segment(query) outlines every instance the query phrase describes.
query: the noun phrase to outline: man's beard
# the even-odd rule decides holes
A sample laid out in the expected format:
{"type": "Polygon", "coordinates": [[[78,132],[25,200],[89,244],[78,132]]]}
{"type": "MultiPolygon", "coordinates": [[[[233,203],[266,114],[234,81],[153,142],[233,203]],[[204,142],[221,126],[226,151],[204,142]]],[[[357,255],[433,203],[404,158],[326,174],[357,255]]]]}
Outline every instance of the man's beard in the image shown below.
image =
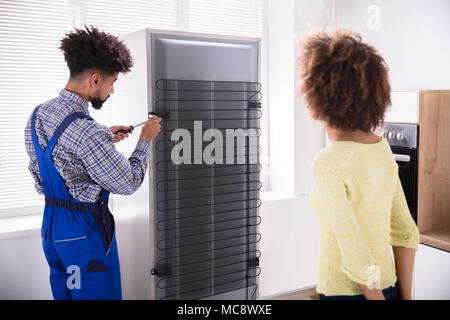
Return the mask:
{"type": "Polygon", "coordinates": [[[99,110],[102,108],[103,104],[110,96],[109,94],[104,100],[99,100],[101,99],[95,98],[90,100],[91,104],[94,109],[99,110]]]}

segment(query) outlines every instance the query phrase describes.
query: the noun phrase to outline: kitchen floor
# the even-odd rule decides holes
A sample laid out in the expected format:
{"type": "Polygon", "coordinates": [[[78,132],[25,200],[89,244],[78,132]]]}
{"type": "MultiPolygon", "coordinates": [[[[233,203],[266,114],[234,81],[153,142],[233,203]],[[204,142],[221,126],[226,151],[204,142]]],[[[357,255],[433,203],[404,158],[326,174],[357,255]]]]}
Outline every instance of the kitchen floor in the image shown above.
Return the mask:
{"type": "Polygon", "coordinates": [[[288,294],[277,297],[272,300],[318,300],[319,296],[314,287],[310,289],[308,289],[288,294]]]}

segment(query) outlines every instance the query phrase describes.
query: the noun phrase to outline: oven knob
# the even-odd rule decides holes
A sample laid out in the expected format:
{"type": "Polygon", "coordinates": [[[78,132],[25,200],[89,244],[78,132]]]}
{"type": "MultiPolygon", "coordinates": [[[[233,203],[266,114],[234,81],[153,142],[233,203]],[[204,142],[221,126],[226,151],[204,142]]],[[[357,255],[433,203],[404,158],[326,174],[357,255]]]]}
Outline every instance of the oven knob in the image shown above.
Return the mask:
{"type": "Polygon", "coordinates": [[[387,138],[387,133],[384,131],[382,131],[381,134],[382,137],[387,138]]]}
{"type": "Polygon", "coordinates": [[[392,140],[395,139],[395,133],[393,132],[389,132],[388,134],[388,138],[392,140]]]}
{"type": "Polygon", "coordinates": [[[397,133],[396,135],[396,139],[401,141],[402,140],[406,139],[405,138],[405,135],[402,133],[397,133]]]}

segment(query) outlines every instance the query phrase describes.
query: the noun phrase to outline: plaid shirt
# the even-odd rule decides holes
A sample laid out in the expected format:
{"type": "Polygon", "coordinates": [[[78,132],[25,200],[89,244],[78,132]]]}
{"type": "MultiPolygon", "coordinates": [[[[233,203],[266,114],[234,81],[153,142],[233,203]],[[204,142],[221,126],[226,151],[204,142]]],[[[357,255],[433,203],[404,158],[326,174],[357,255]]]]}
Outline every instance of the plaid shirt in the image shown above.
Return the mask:
{"type": "MultiPolygon", "coordinates": [[[[91,120],[85,119],[78,119],[71,123],[60,137],[53,150],[52,157],[56,168],[65,183],[72,198],[84,202],[96,202],[99,198],[102,187],[111,193],[128,195],[134,193],[140,186],[144,178],[148,163],[149,149],[149,144],[143,140],[139,140],[134,151],[129,159],[115,149],[114,137],[109,128],[91,120]]],[[[36,132],[40,145],[45,148],[56,129],[67,115],[77,111],[81,111],[89,115],[88,108],[88,103],[83,97],[66,90],[62,89],[58,97],[41,104],[36,117],[36,132]]],[[[31,136],[31,115],[25,129],[25,141],[26,149],[30,159],[29,169],[35,181],[35,187],[39,194],[43,194],[42,184],[35,152],[31,136]]]]}

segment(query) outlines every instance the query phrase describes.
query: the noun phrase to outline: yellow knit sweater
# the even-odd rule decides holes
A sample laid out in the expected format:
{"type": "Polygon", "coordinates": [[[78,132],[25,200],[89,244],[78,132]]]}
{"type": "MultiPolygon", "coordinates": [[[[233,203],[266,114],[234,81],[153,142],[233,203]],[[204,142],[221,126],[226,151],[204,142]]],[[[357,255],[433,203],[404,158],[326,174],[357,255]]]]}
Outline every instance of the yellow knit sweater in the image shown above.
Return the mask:
{"type": "Polygon", "coordinates": [[[320,259],[317,292],[327,295],[358,295],[362,294],[358,284],[375,285],[374,279],[378,277],[378,285],[381,290],[394,284],[397,279],[390,246],[399,246],[417,249],[419,241],[419,232],[410,214],[398,174],[398,167],[387,141],[383,138],[378,143],[366,144],[349,141],[333,141],[316,155],[312,165],[314,181],[310,194],[311,204],[318,217],[320,259]]]}

